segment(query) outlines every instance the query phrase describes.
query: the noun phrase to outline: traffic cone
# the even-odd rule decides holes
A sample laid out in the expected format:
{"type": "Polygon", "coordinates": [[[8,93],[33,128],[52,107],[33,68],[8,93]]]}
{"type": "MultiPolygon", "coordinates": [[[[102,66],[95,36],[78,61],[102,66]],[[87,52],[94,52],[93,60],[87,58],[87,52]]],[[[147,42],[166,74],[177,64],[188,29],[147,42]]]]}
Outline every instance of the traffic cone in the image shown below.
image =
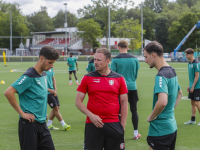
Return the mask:
{"type": "Polygon", "coordinates": [[[0,84],[4,84],[6,83],[2,80],[0,83],[0,84]]]}
{"type": "Polygon", "coordinates": [[[10,70],[10,72],[13,72],[13,70],[10,70]]]}

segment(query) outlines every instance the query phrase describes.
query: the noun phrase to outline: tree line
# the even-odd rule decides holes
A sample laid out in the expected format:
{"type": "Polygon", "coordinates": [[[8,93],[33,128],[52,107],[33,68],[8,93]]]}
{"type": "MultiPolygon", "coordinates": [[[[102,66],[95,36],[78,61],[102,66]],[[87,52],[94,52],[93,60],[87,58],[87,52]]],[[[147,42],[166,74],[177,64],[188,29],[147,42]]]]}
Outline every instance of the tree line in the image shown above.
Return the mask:
{"type": "MultiPolygon", "coordinates": [[[[136,49],[141,48],[141,11],[143,7],[143,19],[144,39],[152,40],[156,40],[163,45],[165,52],[172,52],[190,30],[200,19],[200,0],[177,0],[173,1],[169,0],[144,0],[143,4],[136,6],[132,0],[110,0],[111,36],[112,37],[130,38],[131,43],[129,47],[132,49],[136,49]]],[[[0,0],[0,36],[10,36],[10,11],[12,11],[13,32],[13,36],[30,36],[30,32],[52,31],[55,28],[61,28],[64,26],[65,18],[65,11],[59,10],[56,16],[52,18],[48,15],[46,6],[41,6],[41,9],[37,12],[25,16],[21,13],[20,6],[17,2],[13,3],[8,3],[2,0],[0,0]]],[[[81,31],[85,31],[84,35],[79,32],[79,36],[83,38],[85,41],[90,43],[93,47],[100,45],[96,40],[97,38],[106,37],[108,38],[108,16],[109,0],[93,0],[91,4],[77,10],[77,14],[75,14],[68,12],[67,17],[68,27],[77,27],[81,31]]],[[[189,47],[196,49],[195,48],[200,46],[200,30],[196,28],[181,48],[180,52],[189,47]]],[[[10,39],[0,38],[1,46],[2,48],[9,47],[10,39]]],[[[19,47],[20,39],[13,39],[13,48],[19,47]]]]}

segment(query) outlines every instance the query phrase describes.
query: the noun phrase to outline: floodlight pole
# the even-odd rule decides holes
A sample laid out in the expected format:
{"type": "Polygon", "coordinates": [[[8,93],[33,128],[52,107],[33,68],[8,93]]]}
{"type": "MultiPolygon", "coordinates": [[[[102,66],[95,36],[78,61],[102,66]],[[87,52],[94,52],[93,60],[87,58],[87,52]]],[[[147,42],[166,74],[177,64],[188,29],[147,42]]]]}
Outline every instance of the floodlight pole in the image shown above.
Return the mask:
{"type": "Polygon", "coordinates": [[[110,50],[110,0],[109,1],[109,12],[108,17],[109,15],[108,19],[109,25],[108,29],[109,27],[109,52],[110,50]]]}
{"type": "Polygon", "coordinates": [[[66,52],[68,52],[67,47],[67,3],[64,3],[65,7],[65,25],[64,26],[66,30],[65,31],[65,36],[66,48],[66,52]]]}
{"type": "Polygon", "coordinates": [[[141,54],[143,57],[143,1],[141,4],[141,54]]]}
{"type": "Polygon", "coordinates": [[[10,11],[10,50],[12,56],[12,11],[10,11]]]}

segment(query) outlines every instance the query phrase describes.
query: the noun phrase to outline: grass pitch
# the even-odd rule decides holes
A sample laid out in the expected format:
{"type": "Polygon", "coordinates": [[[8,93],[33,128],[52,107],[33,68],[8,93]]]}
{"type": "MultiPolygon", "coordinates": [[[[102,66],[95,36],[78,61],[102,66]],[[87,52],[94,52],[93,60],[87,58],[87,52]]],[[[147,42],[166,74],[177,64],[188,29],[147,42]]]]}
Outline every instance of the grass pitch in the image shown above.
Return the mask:
{"type": "MultiPolygon", "coordinates": [[[[69,79],[67,63],[65,62],[56,62],[54,66],[55,77],[57,82],[58,94],[59,100],[61,105],[60,107],[60,111],[66,123],[70,124],[73,127],[68,131],[63,131],[62,127],[56,118],[54,120],[53,125],[61,129],[57,131],[51,131],[56,150],[82,150],[83,146],[84,136],[84,129],[86,116],[81,113],[75,106],[75,101],[77,85],[75,84],[75,80],[73,76],[72,77],[73,84],[69,87],[69,79]]],[[[3,94],[6,89],[17,79],[30,67],[34,66],[36,62],[8,62],[7,67],[3,67],[3,62],[1,62],[0,77],[0,81],[4,80],[6,84],[0,84],[0,114],[1,118],[0,123],[0,150],[16,150],[20,149],[18,137],[18,115],[8,102],[3,94]],[[10,70],[14,70],[14,72],[10,72],[10,70]]],[[[126,150],[130,150],[134,149],[141,150],[147,150],[148,146],[146,142],[146,138],[148,131],[149,124],[146,120],[152,109],[153,92],[155,75],[157,74],[157,69],[150,69],[148,65],[143,62],[140,62],[140,67],[137,83],[139,98],[138,104],[139,124],[139,133],[142,135],[140,140],[133,140],[133,127],[131,121],[131,115],[130,110],[128,116],[125,134],[125,144],[126,150]]],[[[190,102],[187,98],[187,92],[186,90],[189,83],[188,80],[187,63],[170,63],[171,66],[175,68],[178,77],[179,83],[183,92],[184,99],[181,100],[178,106],[175,111],[175,114],[178,126],[178,132],[176,146],[176,150],[199,150],[200,144],[199,140],[200,130],[200,126],[194,125],[183,125],[183,123],[189,120],[191,116],[191,107],[190,102]]],[[[80,81],[83,75],[87,73],[85,69],[86,69],[88,62],[84,61],[79,61],[78,63],[79,69],[77,73],[79,81],[80,81]]],[[[200,117],[197,111],[196,119],[197,123],[200,121],[200,117]]],[[[83,103],[87,104],[87,95],[83,103]]],[[[51,110],[48,105],[48,115],[51,110]]],[[[16,96],[18,100],[18,96],[16,95],[16,96]]]]}

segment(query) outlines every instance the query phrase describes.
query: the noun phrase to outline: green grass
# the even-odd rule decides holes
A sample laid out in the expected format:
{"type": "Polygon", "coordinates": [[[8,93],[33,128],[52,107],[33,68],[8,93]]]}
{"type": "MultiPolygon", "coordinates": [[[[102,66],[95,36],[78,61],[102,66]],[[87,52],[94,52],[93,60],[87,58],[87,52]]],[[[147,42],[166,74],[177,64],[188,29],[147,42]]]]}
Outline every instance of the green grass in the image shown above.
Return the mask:
{"type": "MultiPolygon", "coordinates": [[[[56,131],[51,131],[54,143],[57,150],[81,150],[83,146],[84,130],[86,116],[81,113],[75,106],[76,88],[74,76],[72,86],[68,86],[69,80],[68,70],[66,62],[56,62],[54,66],[55,77],[57,82],[58,94],[59,99],[61,104],[60,111],[65,121],[73,127],[67,132],[62,130],[56,131]]],[[[0,150],[15,150],[19,149],[18,130],[18,115],[14,109],[12,108],[3,94],[6,89],[27,70],[27,68],[35,65],[35,62],[13,62],[7,63],[7,67],[3,67],[3,61],[0,65],[0,80],[4,80],[6,84],[0,84],[0,114],[1,118],[0,123],[0,150]],[[12,73],[9,71],[14,68],[16,71],[12,73]]],[[[143,62],[140,62],[141,69],[140,67],[137,83],[138,87],[139,99],[138,105],[139,123],[139,133],[143,136],[138,140],[133,140],[133,129],[131,121],[131,115],[130,110],[128,116],[125,135],[125,142],[126,150],[130,150],[134,149],[141,150],[147,150],[148,146],[146,142],[146,138],[148,131],[149,124],[146,120],[152,109],[152,105],[154,82],[155,76],[157,73],[157,69],[149,69],[149,66],[143,62]]],[[[200,145],[199,139],[200,131],[200,126],[194,125],[183,125],[183,123],[189,120],[191,115],[191,108],[190,101],[186,100],[181,100],[178,106],[175,111],[176,118],[178,126],[178,133],[176,145],[176,150],[195,150],[199,149],[200,145]]],[[[187,63],[170,63],[176,70],[177,74],[184,96],[188,96],[186,91],[188,84],[187,63]]],[[[86,72],[85,70],[88,62],[82,61],[78,61],[79,69],[77,73],[79,81],[86,72]]],[[[62,129],[60,124],[55,118],[53,125],[62,129]]],[[[196,121],[199,122],[200,118],[199,114],[197,113],[196,121]]],[[[48,115],[51,110],[48,105],[48,115]]],[[[87,96],[84,101],[85,105],[87,102],[87,96]]]]}

